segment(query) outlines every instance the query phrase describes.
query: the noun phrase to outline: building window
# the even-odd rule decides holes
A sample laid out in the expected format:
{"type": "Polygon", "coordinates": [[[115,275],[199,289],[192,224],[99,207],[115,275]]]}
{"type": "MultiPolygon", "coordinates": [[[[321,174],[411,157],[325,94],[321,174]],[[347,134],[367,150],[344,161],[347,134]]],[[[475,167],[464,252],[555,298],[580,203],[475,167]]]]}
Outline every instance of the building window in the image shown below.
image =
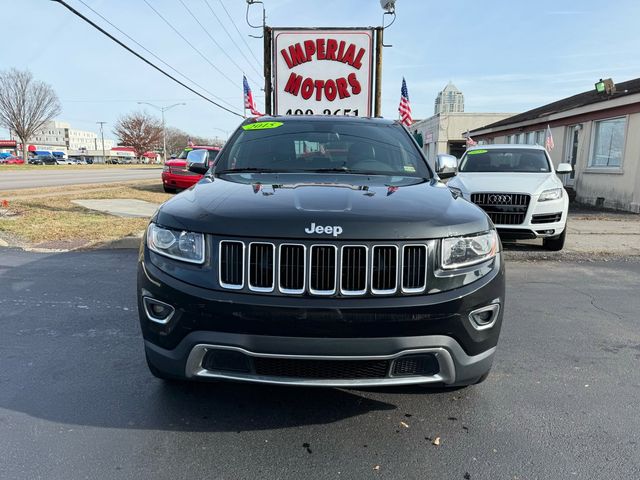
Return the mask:
{"type": "Polygon", "coordinates": [[[536,144],[535,143],[535,132],[531,131],[526,133],[526,143],[532,145],[536,144]]]}
{"type": "Polygon", "coordinates": [[[594,122],[594,137],[592,151],[589,162],[589,167],[608,167],[619,168],[622,164],[625,140],[626,117],[608,119],[594,122]]]}
{"type": "Polygon", "coordinates": [[[545,130],[539,130],[535,132],[535,144],[540,145],[538,146],[543,146],[545,142],[545,130]]]}

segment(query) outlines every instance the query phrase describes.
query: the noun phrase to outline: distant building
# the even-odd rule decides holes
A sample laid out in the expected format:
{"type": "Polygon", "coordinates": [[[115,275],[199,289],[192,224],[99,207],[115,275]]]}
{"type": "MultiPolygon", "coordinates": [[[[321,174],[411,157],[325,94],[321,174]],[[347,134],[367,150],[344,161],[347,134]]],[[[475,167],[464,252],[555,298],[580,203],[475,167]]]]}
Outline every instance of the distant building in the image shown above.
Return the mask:
{"type": "Polygon", "coordinates": [[[441,113],[459,113],[464,112],[464,96],[461,91],[450,82],[449,82],[441,92],[439,92],[435,100],[434,116],[441,113]]]}
{"type": "MultiPolygon", "coordinates": [[[[62,151],[66,154],[78,152],[82,150],[103,150],[102,139],[94,132],[71,128],[70,123],[54,120],[46,123],[42,128],[35,132],[32,138],[27,143],[34,146],[36,150],[62,151]]],[[[105,138],[104,141],[104,149],[107,151],[117,144],[114,140],[105,138]]],[[[17,138],[14,133],[12,138],[17,138]]]]}
{"type": "Polygon", "coordinates": [[[561,176],[567,189],[574,192],[579,202],[640,213],[640,77],[629,81],[618,83],[614,93],[599,93],[594,89],[524,112],[501,121],[489,123],[470,132],[474,140],[488,143],[533,144],[545,145],[545,128],[550,127],[555,145],[550,154],[555,165],[559,163],[570,163],[574,169],[572,173],[561,176]]]}
{"type": "Polygon", "coordinates": [[[514,113],[442,113],[416,122],[408,128],[423,149],[431,166],[433,166],[437,154],[446,153],[460,158],[466,149],[466,139],[465,134],[467,130],[471,130],[485,124],[498,121],[510,117],[514,113]]]}

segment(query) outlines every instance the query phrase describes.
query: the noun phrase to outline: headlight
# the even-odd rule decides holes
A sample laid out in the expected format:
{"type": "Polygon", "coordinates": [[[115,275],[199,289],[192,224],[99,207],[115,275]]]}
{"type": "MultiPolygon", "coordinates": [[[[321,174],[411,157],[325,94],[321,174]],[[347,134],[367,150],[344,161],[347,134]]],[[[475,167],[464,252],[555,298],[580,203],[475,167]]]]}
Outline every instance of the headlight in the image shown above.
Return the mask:
{"type": "Polygon", "coordinates": [[[462,197],[463,199],[463,194],[461,189],[454,187],[448,187],[455,197],[462,197]]]}
{"type": "Polygon", "coordinates": [[[554,200],[562,198],[562,188],[554,188],[556,189],[551,189],[543,191],[540,195],[538,201],[543,201],[554,200]]]}
{"type": "Polygon", "coordinates": [[[200,233],[173,230],[161,227],[153,223],[148,226],[147,235],[147,244],[150,249],[157,253],[174,259],[192,263],[200,264],[204,263],[204,235],[200,233]]]}
{"type": "Polygon", "coordinates": [[[494,257],[497,251],[498,241],[496,230],[493,230],[479,234],[467,236],[446,238],[442,239],[442,269],[451,269],[469,266],[482,262],[494,257]]]}

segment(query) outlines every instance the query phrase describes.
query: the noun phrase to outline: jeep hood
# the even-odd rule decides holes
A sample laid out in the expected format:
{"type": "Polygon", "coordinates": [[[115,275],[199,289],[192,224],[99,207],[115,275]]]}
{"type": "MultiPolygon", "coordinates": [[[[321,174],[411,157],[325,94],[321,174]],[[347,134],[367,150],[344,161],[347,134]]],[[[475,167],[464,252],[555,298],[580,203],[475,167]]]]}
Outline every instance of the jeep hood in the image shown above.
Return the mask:
{"type": "Polygon", "coordinates": [[[549,173],[525,173],[477,172],[469,173],[462,172],[449,181],[448,185],[452,187],[459,188],[465,193],[484,192],[527,193],[532,195],[540,192],[541,190],[560,187],[562,185],[558,178],[553,174],[549,173]]]}
{"type": "Polygon", "coordinates": [[[211,177],[207,176],[192,188],[176,196],[161,206],[153,220],[159,224],[168,227],[231,237],[334,240],[336,228],[328,229],[333,233],[307,233],[313,223],[317,226],[342,227],[338,239],[380,240],[428,239],[479,232],[491,228],[488,218],[482,210],[462,199],[455,199],[443,183],[437,181],[403,177],[333,174],[255,174],[241,173],[211,177]]]}

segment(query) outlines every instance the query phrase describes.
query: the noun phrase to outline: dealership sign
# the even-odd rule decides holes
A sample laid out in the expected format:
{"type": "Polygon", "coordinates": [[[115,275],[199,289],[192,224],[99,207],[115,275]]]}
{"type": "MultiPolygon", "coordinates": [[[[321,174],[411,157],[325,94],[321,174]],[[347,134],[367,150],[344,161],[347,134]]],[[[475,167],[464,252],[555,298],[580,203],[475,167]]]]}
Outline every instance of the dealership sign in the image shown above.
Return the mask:
{"type": "Polygon", "coordinates": [[[371,116],[373,61],[373,29],[273,29],[273,61],[275,114],[285,115],[317,114],[371,116]]]}
{"type": "Polygon", "coordinates": [[[17,146],[17,142],[14,140],[0,140],[0,148],[16,148],[17,146]]]}

